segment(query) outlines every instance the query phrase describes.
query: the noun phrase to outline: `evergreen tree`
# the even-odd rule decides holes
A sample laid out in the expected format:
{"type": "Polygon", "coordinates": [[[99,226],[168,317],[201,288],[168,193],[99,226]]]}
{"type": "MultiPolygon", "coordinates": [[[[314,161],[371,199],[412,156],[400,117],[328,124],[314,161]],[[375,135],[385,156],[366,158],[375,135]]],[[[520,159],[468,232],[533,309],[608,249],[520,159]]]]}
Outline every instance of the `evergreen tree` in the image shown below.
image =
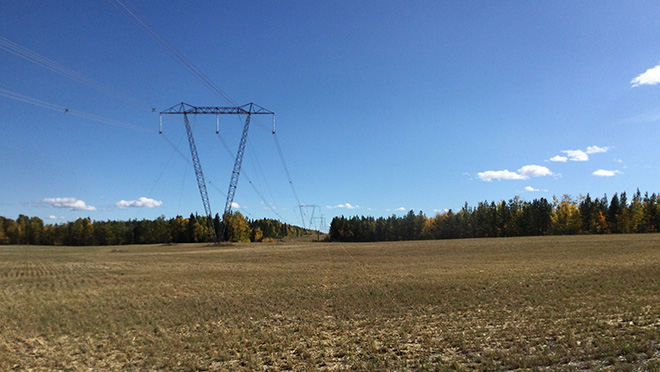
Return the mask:
{"type": "Polygon", "coordinates": [[[596,217],[598,213],[596,207],[588,193],[583,199],[580,204],[579,209],[582,222],[582,231],[586,233],[596,233],[596,217]]]}
{"type": "Polygon", "coordinates": [[[609,207],[606,219],[609,227],[610,232],[615,233],[620,233],[619,228],[618,219],[621,213],[622,209],[617,193],[615,193],[612,198],[609,207]]]}

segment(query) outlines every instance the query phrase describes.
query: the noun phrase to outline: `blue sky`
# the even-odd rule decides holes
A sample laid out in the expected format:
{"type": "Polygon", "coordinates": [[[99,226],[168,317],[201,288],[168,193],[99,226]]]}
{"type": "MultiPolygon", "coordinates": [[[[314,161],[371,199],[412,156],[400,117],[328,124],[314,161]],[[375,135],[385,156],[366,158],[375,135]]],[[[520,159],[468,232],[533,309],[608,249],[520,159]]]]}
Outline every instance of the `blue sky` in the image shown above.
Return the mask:
{"type": "MultiPolygon", "coordinates": [[[[254,118],[242,169],[252,182],[241,176],[235,200],[239,210],[251,218],[275,218],[301,225],[296,204],[317,205],[315,216],[356,215],[384,216],[422,210],[426,215],[484,201],[507,200],[517,195],[526,200],[552,196],[642,191],[657,192],[660,182],[658,142],[660,136],[660,6],[657,2],[583,1],[530,2],[410,1],[176,1],[152,2],[123,0],[230,98],[231,103],[202,84],[150,36],[116,8],[118,1],[82,2],[64,0],[55,2],[0,2],[0,215],[15,218],[21,213],[56,223],[83,217],[118,220],[203,213],[181,117],[171,116],[163,118],[164,134],[158,135],[159,116],[149,109],[163,110],[182,101],[197,106],[225,106],[254,102],[275,112],[277,133],[298,199],[294,196],[278,156],[267,117],[254,118]]],[[[234,159],[222,146],[222,140],[235,153],[243,124],[235,117],[221,117],[221,141],[215,133],[214,116],[191,118],[214,213],[222,211],[234,159]]]]}

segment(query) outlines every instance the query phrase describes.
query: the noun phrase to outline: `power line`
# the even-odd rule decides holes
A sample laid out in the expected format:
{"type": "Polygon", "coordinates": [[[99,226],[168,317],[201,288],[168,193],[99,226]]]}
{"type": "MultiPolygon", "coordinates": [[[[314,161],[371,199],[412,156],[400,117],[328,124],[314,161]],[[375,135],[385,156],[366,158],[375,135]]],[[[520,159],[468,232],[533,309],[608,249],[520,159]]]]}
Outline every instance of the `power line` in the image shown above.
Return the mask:
{"type": "MultiPolygon", "coordinates": [[[[275,131],[273,130],[272,134],[274,141],[276,145],[279,156],[290,186],[296,200],[298,206],[302,205],[301,204],[299,198],[294,186],[287,166],[284,157],[280,144],[275,131]]],[[[301,220],[304,228],[305,220],[302,211],[299,207],[301,220]]]]}
{"type": "Polygon", "coordinates": [[[156,30],[154,26],[150,25],[132,5],[126,0],[108,0],[111,4],[134,24],[144,30],[151,39],[155,41],[165,50],[172,54],[175,59],[181,64],[197,79],[214,92],[223,98],[233,106],[238,106],[214,83],[202,72],[184,55],[173,46],[156,30]]]}
{"type": "MultiPolygon", "coordinates": [[[[283,218],[277,211],[276,207],[272,203],[268,202],[252,181],[248,175],[247,172],[243,171],[243,175],[253,189],[254,192],[259,196],[262,201],[268,208],[268,210],[272,211],[278,218],[282,220],[283,218]]],[[[191,160],[187,157],[179,150],[178,146],[173,143],[168,137],[163,134],[163,138],[175,151],[180,157],[186,161],[188,165],[192,165],[191,160]]],[[[234,158],[235,154],[233,154],[224,140],[221,136],[217,136],[230,158],[234,158]]],[[[215,183],[209,180],[208,184],[212,187],[218,192],[225,198],[228,195],[218,188],[218,187],[215,183]]]]}
{"type": "MultiPolygon", "coordinates": [[[[260,198],[262,201],[278,218],[283,219],[279,214],[273,204],[267,201],[263,195],[257,188],[255,184],[253,183],[251,179],[245,171],[243,171],[243,175],[255,192],[260,198]]],[[[231,159],[235,156],[232,152],[227,144],[221,136],[217,136],[223,147],[231,159]]]]}
{"type": "MultiPolygon", "coordinates": [[[[271,200],[275,200],[271,187],[260,163],[256,153],[253,146],[248,142],[248,146],[252,156],[249,158],[255,171],[257,176],[257,184],[261,190],[263,188],[261,184],[265,184],[266,190],[269,195],[271,200]],[[261,180],[259,177],[260,174],[261,180]]],[[[268,203],[269,207],[273,207],[272,203],[268,203]]]]}
{"type": "Polygon", "coordinates": [[[119,99],[143,109],[151,111],[156,110],[147,104],[139,100],[122,93],[102,83],[96,81],[84,75],[55,62],[1,36],[0,37],[0,48],[22,58],[61,75],[75,81],[87,86],[99,92],[119,99]]]}
{"type": "Polygon", "coordinates": [[[188,164],[188,165],[192,165],[192,163],[179,149],[177,145],[176,145],[163,134],[161,133],[163,139],[178,153],[181,158],[185,160],[188,164]]]}
{"type": "MultiPolygon", "coordinates": [[[[191,160],[187,157],[179,150],[178,145],[176,145],[166,136],[163,133],[162,136],[165,140],[174,150],[170,158],[176,153],[184,160],[186,161],[187,165],[192,165],[191,160]]],[[[213,182],[209,179],[208,184],[225,198],[226,198],[226,194],[213,182]]],[[[250,216],[252,216],[248,211],[243,210],[244,213],[250,216]]],[[[180,141],[180,143],[183,139],[183,136],[180,141]]],[[[183,182],[182,184],[182,188],[183,190],[183,182]]],[[[246,174],[246,178],[248,178],[247,176],[246,174]]],[[[278,215],[278,217],[282,217],[278,215]]],[[[180,205],[180,199],[179,202],[180,205]]],[[[164,173],[164,168],[163,171],[164,173]]],[[[182,195],[182,190],[181,192],[182,195]]],[[[181,195],[180,198],[181,200],[181,195]]]]}
{"type": "Polygon", "coordinates": [[[63,106],[44,101],[30,97],[14,92],[0,88],[0,95],[18,101],[26,103],[67,114],[68,114],[95,121],[118,127],[149,133],[154,133],[153,131],[145,128],[136,126],[123,122],[76,110],[63,106]]]}

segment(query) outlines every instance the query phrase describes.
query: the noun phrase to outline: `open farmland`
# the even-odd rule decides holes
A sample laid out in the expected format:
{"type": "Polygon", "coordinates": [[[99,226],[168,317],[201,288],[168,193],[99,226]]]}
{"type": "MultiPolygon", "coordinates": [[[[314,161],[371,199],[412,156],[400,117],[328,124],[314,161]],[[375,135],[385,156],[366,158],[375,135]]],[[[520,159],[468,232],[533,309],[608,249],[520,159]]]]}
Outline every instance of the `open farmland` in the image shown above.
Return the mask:
{"type": "Polygon", "coordinates": [[[236,245],[217,247],[205,245],[84,247],[3,246],[0,250],[0,370],[287,370],[638,370],[660,370],[660,234],[624,235],[343,244],[310,242],[236,245]]]}

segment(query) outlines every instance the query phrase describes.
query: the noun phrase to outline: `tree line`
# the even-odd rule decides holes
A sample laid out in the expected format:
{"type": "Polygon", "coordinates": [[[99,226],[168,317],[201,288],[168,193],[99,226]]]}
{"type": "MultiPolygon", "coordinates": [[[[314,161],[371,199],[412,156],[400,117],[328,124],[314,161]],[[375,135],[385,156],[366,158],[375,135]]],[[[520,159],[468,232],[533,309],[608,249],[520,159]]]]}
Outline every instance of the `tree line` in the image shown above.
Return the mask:
{"type": "Polygon", "coordinates": [[[479,203],[475,208],[466,204],[457,212],[450,210],[438,214],[434,217],[427,217],[420,211],[417,215],[411,210],[405,216],[399,217],[395,215],[385,218],[358,216],[347,218],[343,216],[333,218],[330,227],[329,240],[350,242],[469,238],[550,235],[633,233],[647,233],[660,231],[660,196],[654,193],[642,195],[638,189],[629,202],[627,193],[615,193],[610,200],[606,195],[601,198],[592,198],[589,194],[575,198],[565,194],[562,198],[553,197],[551,202],[545,198],[523,201],[517,196],[507,201],[502,200],[498,203],[485,201],[479,203]]]}
{"type": "MultiPolygon", "coordinates": [[[[23,245],[64,245],[75,246],[144,244],[213,242],[211,226],[213,224],[219,235],[222,230],[222,220],[218,214],[209,222],[207,217],[192,214],[187,218],[179,216],[169,219],[162,216],[154,220],[102,221],[93,221],[89,218],[79,218],[75,221],[59,224],[45,224],[40,218],[21,215],[15,220],[0,216],[0,244],[23,245]]],[[[222,241],[239,242],[254,242],[271,241],[304,235],[306,231],[302,228],[270,219],[249,220],[238,211],[225,215],[227,224],[222,241]]]]}

